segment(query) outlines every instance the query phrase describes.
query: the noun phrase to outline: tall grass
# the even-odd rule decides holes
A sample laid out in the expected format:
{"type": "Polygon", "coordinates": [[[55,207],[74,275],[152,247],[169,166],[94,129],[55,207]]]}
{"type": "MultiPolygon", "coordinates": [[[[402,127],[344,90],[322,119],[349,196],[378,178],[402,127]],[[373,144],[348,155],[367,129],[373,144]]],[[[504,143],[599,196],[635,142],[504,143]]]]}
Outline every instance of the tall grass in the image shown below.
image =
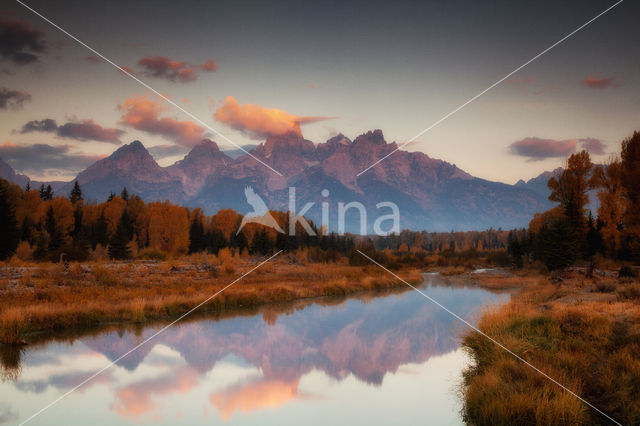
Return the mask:
{"type": "MultiPolygon", "coordinates": [[[[523,289],[522,293],[502,308],[485,312],[479,323],[480,329],[553,378],[623,424],[640,424],[640,304],[620,297],[616,301],[594,299],[586,302],[579,299],[595,289],[590,289],[574,280],[560,287],[544,282],[523,289]]],[[[464,336],[463,347],[472,359],[472,365],[465,371],[463,390],[464,403],[463,414],[465,421],[474,424],[554,424],[566,425],[609,424],[608,420],[576,398],[476,332],[464,336]]]]}
{"type": "MultiPolygon", "coordinates": [[[[71,264],[68,270],[57,264],[42,264],[24,271],[21,285],[2,287],[0,301],[0,342],[5,343],[18,343],[29,338],[30,333],[37,331],[51,331],[74,327],[85,327],[113,321],[140,323],[147,321],[173,318],[182,314],[225,287],[239,274],[252,268],[260,259],[251,260],[221,249],[218,256],[196,257],[157,263],[103,263],[71,264]]],[[[290,264],[282,259],[276,259],[248,276],[202,307],[202,311],[215,312],[314,297],[351,294],[366,290],[403,287],[403,283],[391,279],[379,268],[350,266],[345,263],[327,264],[290,264]]],[[[403,277],[414,282],[421,280],[420,271],[408,268],[400,272],[403,277]]]]}

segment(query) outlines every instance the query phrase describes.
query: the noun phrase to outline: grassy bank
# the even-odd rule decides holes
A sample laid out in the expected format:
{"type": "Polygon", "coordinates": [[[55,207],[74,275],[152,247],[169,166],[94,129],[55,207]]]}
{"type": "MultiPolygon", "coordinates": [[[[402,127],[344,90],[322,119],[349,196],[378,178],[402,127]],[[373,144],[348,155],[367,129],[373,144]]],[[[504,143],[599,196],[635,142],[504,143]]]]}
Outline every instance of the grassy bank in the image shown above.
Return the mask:
{"type": "MultiPolygon", "coordinates": [[[[67,268],[58,264],[37,264],[5,265],[0,283],[0,343],[11,344],[29,341],[29,334],[77,327],[86,327],[114,321],[137,323],[178,317],[226,286],[261,260],[232,256],[229,252],[221,251],[220,256],[196,255],[169,262],[89,263],[73,263],[67,268]]],[[[376,266],[350,266],[345,261],[330,264],[309,262],[283,255],[264,265],[232,286],[200,308],[204,312],[215,312],[314,297],[346,295],[368,290],[396,288],[404,285],[376,266]]],[[[421,281],[420,271],[405,267],[398,272],[404,278],[413,282],[421,281]]]]}
{"type": "MultiPolygon", "coordinates": [[[[590,279],[575,271],[529,283],[507,305],[484,313],[479,323],[479,328],[622,424],[640,424],[640,306],[640,281],[613,277],[590,279]]],[[[472,366],[464,373],[464,419],[471,424],[611,424],[606,418],[479,334],[471,333],[464,336],[463,347],[472,357],[472,366]]]]}

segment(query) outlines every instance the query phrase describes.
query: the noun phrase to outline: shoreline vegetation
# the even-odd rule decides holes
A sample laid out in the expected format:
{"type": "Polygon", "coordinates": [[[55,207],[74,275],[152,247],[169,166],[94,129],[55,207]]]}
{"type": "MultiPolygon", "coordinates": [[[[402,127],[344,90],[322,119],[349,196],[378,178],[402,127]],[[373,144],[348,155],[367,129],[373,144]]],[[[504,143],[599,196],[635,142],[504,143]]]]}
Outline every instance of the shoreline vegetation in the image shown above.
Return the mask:
{"type": "MultiPolygon", "coordinates": [[[[33,333],[54,332],[66,329],[91,327],[110,322],[142,324],[150,321],[175,319],[225,287],[243,273],[264,259],[243,257],[224,248],[217,256],[201,254],[188,256],[180,260],[156,262],[150,261],[73,263],[68,265],[49,263],[4,266],[0,280],[0,344],[25,344],[33,333]]],[[[282,254],[254,271],[199,308],[203,312],[215,313],[275,303],[327,296],[346,296],[365,291],[408,287],[376,266],[352,266],[345,262],[328,265],[306,261],[288,254],[282,254]]],[[[409,282],[417,283],[422,280],[421,271],[412,267],[406,267],[395,272],[409,282]]]]}
{"type": "MultiPolygon", "coordinates": [[[[614,274],[592,278],[586,278],[588,267],[567,270],[538,278],[537,282],[526,285],[503,306],[485,311],[478,322],[478,328],[622,424],[640,424],[640,279],[627,277],[619,278],[614,274]]],[[[471,332],[464,335],[462,347],[472,360],[472,364],[463,374],[463,419],[470,424],[510,424],[515,418],[519,424],[560,424],[564,425],[609,424],[609,420],[478,333],[471,332]]]]}

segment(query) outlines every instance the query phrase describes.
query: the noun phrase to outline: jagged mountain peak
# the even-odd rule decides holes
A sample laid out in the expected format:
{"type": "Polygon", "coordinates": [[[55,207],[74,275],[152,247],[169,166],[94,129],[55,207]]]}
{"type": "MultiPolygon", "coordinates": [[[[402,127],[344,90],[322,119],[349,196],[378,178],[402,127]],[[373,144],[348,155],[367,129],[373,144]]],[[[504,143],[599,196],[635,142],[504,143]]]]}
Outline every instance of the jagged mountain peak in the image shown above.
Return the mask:
{"type": "Polygon", "coordinates": [[[224,153],[215,142],[208,139],[203,139],[200,143],[194,146],[189,153],[185,156],[183,160],[178,161],[174,166],[208,162],[212,161],[217,162],[222,159],[225,164],[232,161],[231,158],[224,153]]]}
{"type": "Polygon", "coordinates": [[[358,144],[366,143],[367,142],[372,143],[376,145],[386,145],[387,143],[384,137],[383,133],[381,129],[375,129],[375,130],[364,133],[360,135],[355,139],[353,143],[357,145],[358,144]]]}
{"type": "MultiPolygon", "coordinates": [[[[250,185],[263,197],[270,209],[287,209],[288,187],[297,186],[300,206],[309,201],[322,202],[322,189],[329,189],[333,202],[359,201],[373,208],[381,201],[391,201],[398,204],[404,222],[400,226],[415,229],[481,229],[500,226],[513,227],[526,225],[535,212],[546,210],[548,204],[545,179],[539,176],[540,190],[534,191],[522,184],[510,185],[475,178],[454,165],[419,152],[399,151],[395,142],[387,143],[381,130],[372,130],[359,135],[353,142],[341,133],[317,145],[295,132],[269,137],[251,153],[284,175],[278,177],[248,154],[232,160],[212,140],[204,140],[193,148],[183,159],[168,167],[160,167],[138,140],[123,146],[110,156],[95,163],[80,174],[77,179],[89,197],[100,200],[124,187],[148,200],[168,200],[202,208],[210,215],[223,208],[233,208],[243,213],[247,207],[243,189],[250,185]],[[397,150],[389,158],[361,176],[357,174],[384,156],[397,150]]],[[[319,219],[310,211],[311,219],[319,219]]]]}
{"type": "Polygon", "coordinates": [[[285,151],[306,154],[312,153],[315,149],[315,143],[305,139],[299,134],[295,132],[289,132],[281,135],[272,135],[268,136],[264,144],[259,145],[257,149],[259,152],[267,155],[277,151],[281,152],[285,151]]]}
{"type": "Polygon", "coordinates": [[[142,158],[147,157],[152,158],[149,152],[139,140],[135,140],[130,143],[123,145],[120,147],[107,158],[113,160],[118,160],[131,157],[137,157],[142,158]]]}
{"type": "Polygon", "coordinates": [[[351,145],[352,141],[347,137],[341,133],[339,133],[335,136],[334,136],[326,141],[326,144],[333,145],[342,145],[347,146],[351,145]]]}
{"type": "Polygon", "coordinates": [[[193,147],[190,153],[216,153],[221,152],[217,144],[213,141],[209,139],[203,139],[202,141],[193,147]]]}

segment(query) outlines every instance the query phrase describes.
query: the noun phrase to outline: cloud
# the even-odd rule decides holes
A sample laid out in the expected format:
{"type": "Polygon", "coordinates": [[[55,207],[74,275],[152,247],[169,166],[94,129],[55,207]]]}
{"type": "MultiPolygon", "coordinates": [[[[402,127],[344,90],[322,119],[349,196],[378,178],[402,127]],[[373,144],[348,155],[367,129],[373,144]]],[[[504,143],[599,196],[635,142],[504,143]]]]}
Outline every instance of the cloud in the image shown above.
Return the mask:
{"type": "Polygon", "coordinates": [[[605,150],[606,146],[601,140],[594,138],[584,138],[579,141],[581,145],[582,149],[587,150],[590,154],[597,155],[602,155],[606,154],[605,150]]]}
{"type": "Polygon", "coordinates": [[[217,408],[223,421],[229,420],[235,411],[249,412],[266,408],[272,408],[280,406],[297,398],[298,392],[299,379],[288,381],[269,379],[262,379],[233,386],[231,388],[214,393],[210,397],[211,404],[217,408]]]}
{"type": "Polygon", "coordinates": [[[21,172],[43,176],[60,176],[74,174],[104,157],[104,155],[99,155],[87,154],[75,151],[76,147],[69,145],[54,145],[44,144],[22,145],[14,144],[6,142],[0,146],[0,157],[9,163],[12,167],[21,172]]]}
{"type": "Polygon", "coordinates": [[[203,71],[208,72],[216,72],[218,68],[218,66],[215,61],[212,60],[214,59],[209,59],[199,66],[203,71]]]}
{"type": "Polygon", "coordinates": [[[122,74],[126,76],[126,73],[130,74],[135,76],[137,74],[133,68],[126,66],[119,66],[119,70],[118,71],[122,73],[122,74]]]}
{"type": "Polygon", "coordinates": [[[93,55],[89,55],[91,56],[86,56],[84,59],[89,62],[94,63],[102,63],[103,61],[100,57],[93,55]]]}
{"type": "Polygon", "coordinates": [[[58,127],[56,121],[52,119],[47,118],[42,120],[33,120],[28,122],[24,124],[20,132],[23,134],[33,132],[52,132],[56,131],[58,127]]]}
{"type": "Polygon", "coordinates": [[[228,96],[222,106],[216,110],[214,115],[215,119],[247,134],[251,137],[258,139],[273,135],[280,135],[292,132],[301,135],[300,124],[315,122],[328,119],[328,117],[305,117],[293,115],[281,110],[273,108],[267,108],[254,104],[250,104],[240,105],[235,98],[228,96]]]}
{"type": "Polygon", "coordinates": [[[123,417],[136,419],[145,414],[157,410],[159,404],[154,399],[166,398],[175,393],[184,394],[188,392],[198,384],[198,374],[192,369],[186,367],[176,370],[174,373],[148,379],[130,384],[116,391],[114,395],[114,402],[111,408],[118,414],[123,417]]]}
{"type": "Polygon", "coordinates": [[[0,109],[10,109],[14,110],[19,109],[23,107],[24,103],[31,101],[31,96],[29,93],[11,89],[4,87],[0,87],[0,109]]]}
{"type": "Polygon", "coordinates": [[[154,135],[159,135],[167,139],[184,146],[192,147],[199,143],[204,137],[205,128],[190,121],[181,121],[171,118],[160,118],[160,114],[166,109],[145,96],[129,98],[123,104],[118,106],[119,110],[124,111],[121,119],[123,124],[154,135]]]}
{"type": "Polygon", "coordinates": [[[8,60],[17,65],[23,65],[39,61],[39,55],[46,51],[46,45],[43,39],[43,34],[38,30],[31,26],[28,22],[11,19],[0,19],[0,57],[8,60]]]}
{"type": "Polygon", "coordinates": [[[211,73],[217,71],[218,66],[214,60],[210,59],[199,65],[195,65],[185,61],[177,61],[165,56],[148,56],[139,60],[138,64],[142,69],[141,73],[148,77],[159,78],[163,78],[169,81],[176,82],[176,81],[185,83],[195,81],[199,78],[198,70],[211,73]]]}
{"type": "Polygon", "coordinates": [[[142,67],[143,71],[141,72],[148,77],[163,78],[170,81],[191,82],[197,80],[197,75],[193,67],[186,62],[173,60],[167,57],[161,56],[155,56],[151,57],[144,57],[138,61],[138,65],[142,67]]]}
{"type": "Polygon", "coordinates": [[[42,120],[35,120],[27,122],[22,128],[20,132],[22,134],[34,132],[50,132],[55,133],[59,137],[83,141],[87,141],[91,140],[116,144],[121,144],[120,138],[125,132],[114,128],[105,128],[95,123],[92,119],[83,120],[79,122],[68,122],[59,126],[54,119],[46,118],[42,120]]]}
{"type": "Polygon", "coordinates": [[[613,78],[601,78],[594,76],[590,76],[581,81],[581,84],[585,87],[596,89],[601,89],[614,88],[619,86],[615,83],[613,78]]]}
{"type": "Polygon", "coordinates": [[[545,139],[534,137],[530,137],[514,142],[508,147],[511,154],[528,157],[530,161],[536,161],[549,158],[564,157],[574,152],[579,141],[575,139],[561,140],[545,139]]]}

